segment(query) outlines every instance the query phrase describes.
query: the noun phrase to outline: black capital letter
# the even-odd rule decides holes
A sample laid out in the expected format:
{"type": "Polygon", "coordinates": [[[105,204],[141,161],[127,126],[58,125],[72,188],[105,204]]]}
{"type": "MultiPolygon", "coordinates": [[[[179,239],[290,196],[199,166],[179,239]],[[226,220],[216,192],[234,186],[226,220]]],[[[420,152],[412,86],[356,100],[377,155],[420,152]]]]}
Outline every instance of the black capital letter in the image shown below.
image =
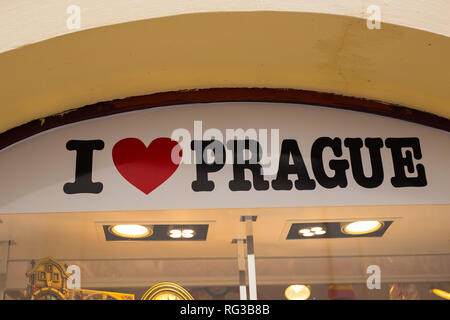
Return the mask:
{"type": "Polygon", "coordinates": [[[104,142],[101,140],[69,140],[66,145],[67,150],[76,150],[76,160],[75,181],[72,183],[66,183],[63,188],[64,192],[67,194],[90,193],[97,194],[101,192],[103,188],[103,184],[100,182],[92,182],[92,175],[93,153],[94,150],[102,150],[104,147],[104,142]]]}
{"type": "Polygon", "coordinates": [[[365,138],[365,145],[369,150],[372,172],[372,177],[365,177],[362,161],[361,149],[363,145],[362,139],[358,138],[346,138],[344,141],[344,145],[349,149],[353,176],[356,182],[361,186],[367,188],[375,188],[381,185],[384,179],[384,175],[381,154],[380,150],[383,146],[383,142],[381,138],[365,138]]]}
{"type": "Polygon", "coordinates": [[[298,178],[295,182],[296,189],[301,190],[313,190],[316,184],[314,180],[310,179],[308,172],[301,154],[298,147],[296,140],[287,139],[282,141],[282,144],[279,162],[279,166],[276,179],[272,180],[272,187],[276,190],[292,190],[292,181],[288,179],[288,174],[296,174],[298,178]],[[292,154],[293,165],[289,164],[290,157],[292,154]]]}
{"type": "Polygon", "coordinates": [[[253,176],[253,183],[255,190],[267,190],[269,187],[269,182],[264,180],[264,176],[262,174],[262,166],[258,163],[261,159],[261,146],[256,140],[230,140],[227,145],[228,149],[233,150],[233,180],[229,182],[229,187],[231,191],[246,191],[250,190],[252,185],[251,181],[245,179],[245,169],[249,169],[253,176]],[[251,159],[247,160],[244,160],[244,150],[251,150],[251,159]]]}
{"type": "Polygon", "coordinates": [[[225,164],[225,149],[222,143],[216,140],[203,141],[199,140],[191,141],[191,149],[195,151],[196,158],[196,162],[197,180],[192,182],[192,189],[197,192],[202,191],[213,191],[215,186],[213,181],[208,180],[208,173],[212,172],[216,172],[223,168],[225,164]],[[215,158],[212,163],[206,163],[206,157],[204,157],[208,150],[212,150],[214,154],[215,158]],[[221,148],[222,150],[217,149],[221,148]]]}
{"type": "Polygon", "coordinates": [[[403,157],[402,148],[412,148],[415,159],[420,160],[422,156],[419,139],[417,138],[387,138],[385,142],[386,146],[391,149],[395,175],[391,180],[392,185],[395,187],[422,187],[427,185],[424,165],[418,163],[414,168],[414,165],[411,150],[405,150],[405,157],[403,157]],[[417,177],[407,177],[405,171],[405,166],[409,173],[413,174],[416,168],[417,173],[417,177]]]}
{"type": "Polygon", "coordinates": [[[335,156],[340,157],[342,154],[341,139],[338,138],[332,139],[328,137],[321,137],[316,140],[313,145],[311,151],[311,157],[314,174],[319,184],[326,188],[333,188],[337,186],[344,188],[347,186],[346,170],[349,168],[349,164],[347,160],[331,160],[329,163],[330,169],[335,170],[335,175],[332,177],[328,177],[324,169],[323,158],[323,152],[324,148],[329,147],[331,148],[335,156]]]}

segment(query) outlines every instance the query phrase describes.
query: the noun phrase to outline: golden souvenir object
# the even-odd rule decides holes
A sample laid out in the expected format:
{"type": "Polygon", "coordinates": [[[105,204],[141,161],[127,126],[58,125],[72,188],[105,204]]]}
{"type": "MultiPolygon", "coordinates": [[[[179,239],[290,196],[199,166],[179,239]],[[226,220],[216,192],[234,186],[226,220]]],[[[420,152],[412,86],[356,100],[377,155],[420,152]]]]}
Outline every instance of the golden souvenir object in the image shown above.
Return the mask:
{"type": "Polygon", "coordinates": [[[81,289],[74,289],[76,290],[72,290],[73,300],[134,300],[134,297],[135,298],[133,294],[129,294],[112,292],[101,291],[81,289]]]}
{"type": "Polygon", "coordinates": [[[31,300],[67,300],[67,296],[66,296],[61,292],[56,289],[52,288],[43,288],[38,290],[31,296],[31,300]]]}
{"type": "MultiPolygon", "coordinates": [[[[67,289],[67,280],[71,277],[66,271],[66,267],[58,261],[50,256],[39,260],[31,262],[32,269],[27,272],[28,282],[25,297],[32,300],[135,300],[134,294],[101,291],[82,289],[67,289]]],[[[143,295],[142,300],[194,300],[187,290],[180,286],[173,283],[163,282],[152,287],[143,295]]]]}
{"type": "Polygon", "coordinates": [[[153,286],[145,293],[141,300],[195,300],[189,293],[189,292],[182,287],[176,284],[167,282],[163,282],[153,286]]]}
{"type": "Polygon", "coordinates": [[[31,261],[32,269],[26,273],[28,280],[26,295],[27,298],[33,300],[134,300],[134,295],[130,294],[81,289],[67,289],[67,279],[71,276],[66,271],[66,267],[52,257],[48,257],[38,260],[37,262],[31,261]]]}
{"type": "Polygon", "coordinates": [[[38,260],[37,262],[31,261],[32,269],[26,273],[28,280],[26,295],[33,300],[63,300],[67,299],[69,293],[67,287],[67,279],[71,276],[66,272],[66,268],[59,262],[56,259],[49,257],[38,260]]]}

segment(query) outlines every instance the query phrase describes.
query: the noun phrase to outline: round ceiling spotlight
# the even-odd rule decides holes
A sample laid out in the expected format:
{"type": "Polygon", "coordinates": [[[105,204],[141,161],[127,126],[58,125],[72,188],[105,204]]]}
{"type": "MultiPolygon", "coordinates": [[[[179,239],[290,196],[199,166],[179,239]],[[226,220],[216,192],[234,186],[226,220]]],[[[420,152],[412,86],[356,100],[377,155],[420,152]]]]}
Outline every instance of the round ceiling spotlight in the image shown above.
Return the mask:
{"type": "Polygon", "coordinates": [[[110,230],[112,233],[120,237],[129,238],[143,238],[152,235],[153,231],[150,227],[142,225],[132,224],[119,224],[111,227],[110,230]]]}
{"type": "Polygon", "coordinates": [[[357,221],[349,223],[343,225],[342,230],[345,233],[351,235],[358,235],[371,233],[376,231],[380,229],[383,225],[383,223],[379,221],[375,220],[360,220],[362,221],[357,221]]]}
{"type": "Polygon", "coordinates": [[[311,291],[309,286],[305,285],[291,285],[285,289],[285,295],[286,299],[291,300],[306,300],[310,297],[311,291]]]}
{"type": "Polygon", "coordinates": [[[171,229],[169,232],[169,237],[174,239],[178,239],[182,238],[186,239],[193,238],[195,235],[195,231],[192,229],[178,229],[174,228],[176,229],[171,229]]]}
{"type": "Polygon", "coordinates": [[[317,235],[322,235],[326,233],[326,230],[322,227],[314,227],[310,228],[299,229],[299,234],[304,237],[311,237],[317,235]]]}

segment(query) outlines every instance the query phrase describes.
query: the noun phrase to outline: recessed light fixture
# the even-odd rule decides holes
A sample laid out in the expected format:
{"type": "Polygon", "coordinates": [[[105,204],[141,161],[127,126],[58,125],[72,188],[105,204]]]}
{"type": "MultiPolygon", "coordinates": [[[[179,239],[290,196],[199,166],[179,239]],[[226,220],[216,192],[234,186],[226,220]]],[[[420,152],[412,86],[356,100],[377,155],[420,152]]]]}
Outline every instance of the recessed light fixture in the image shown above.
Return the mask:
{"type": "Polygon", "coordinates": [[[342,229],[343,232],[347,234],[354,235],[358,235],[372,233],[380,229],[383,225],[383,223],[379,221],[375,220],[360,220],[362,221],[357,221],[345,224],[343,224],[342,229]]]}
{"type": "Polygon", "coordinates": [[[450,293],[440,289],[435,289],[437,288],[433,289],[432,288],[431,292],[436,295],[444,299],[450,300],[450,293]]]}
{"type": "Polygon", "coordinates": [[[152,229],[148,226],[141,225],[135,224],[118,224],[111,227],[110,230],[112,233],[120,237],[129,238],[142,238],[150,236],[152,233],[152,229]]]}
{"type": "Polygon", "coordinates": [[[306,300],[310,297],[311,291],[309,286],[305,285],[291,285],[285,289],[285,295],[286,299],[291,300],[306,300]]]}
{"type": "Polygon", "coordinates": [[[299,235],[303,236],[304,237],[311,237],[317,235],[323,235],[327,232],[326,231],[324,228],[324,227],[315,226],[315,227],[308,228],[304,228],[299,230],[299,235]]]}
{"type": "Polygon", "coordinates": [[[287,235],[286,240],[299,240],[344,238],[367,237],[382,237],[393,222],[387,220],[381,221],[375,220],[366,220],[362,221],[356,220],[344,222],[333,221],[327,222],[319,221],[321,222],[310,222],[292,223],[287,235]]]}
{"type": "Polygon", "coordinates": [[[161,224],[132,224],[112,223],[102,225],[106,241],[206,241],[209,225],[207,224],[195,224],[189,225],[179,224],[175,225],[161,224]]]}

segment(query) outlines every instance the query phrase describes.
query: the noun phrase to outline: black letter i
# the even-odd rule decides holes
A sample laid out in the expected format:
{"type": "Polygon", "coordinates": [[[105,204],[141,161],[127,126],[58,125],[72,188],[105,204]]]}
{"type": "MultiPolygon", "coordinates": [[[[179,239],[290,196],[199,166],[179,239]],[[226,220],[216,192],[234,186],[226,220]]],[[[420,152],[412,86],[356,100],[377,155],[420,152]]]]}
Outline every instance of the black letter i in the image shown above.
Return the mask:
{"type": "Polygon", "coordinates": [[[104,185],[100,182],[92,182],[92,175],[93,153],[94,150],[102,150],[104,147],[104,142],[101,140],[89,140],[85,141],[79,140],[71,140],[67,142],[66,147],[69,150],[76,150],[76,162],[75,181],[72,183],[66,183],[63,188],[64,192],[67,194],[90,193],[99,194],[102,190],[104,185]]]}

